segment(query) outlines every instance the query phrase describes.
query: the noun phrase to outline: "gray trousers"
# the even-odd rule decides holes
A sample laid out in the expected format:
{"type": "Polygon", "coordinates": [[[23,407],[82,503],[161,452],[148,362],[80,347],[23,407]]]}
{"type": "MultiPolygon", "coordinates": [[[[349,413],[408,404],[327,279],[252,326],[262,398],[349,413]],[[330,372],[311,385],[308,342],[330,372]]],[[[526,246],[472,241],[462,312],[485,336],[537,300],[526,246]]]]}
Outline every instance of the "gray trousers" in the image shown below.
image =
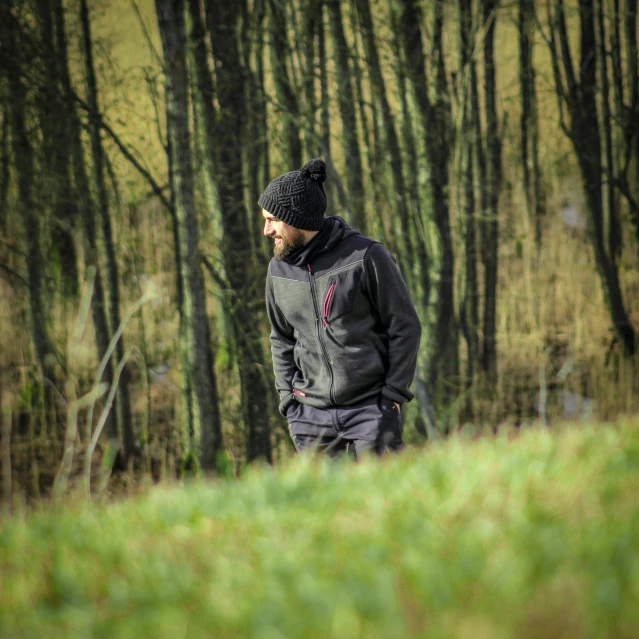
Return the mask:
{"type": "Polygon", "coordinates": [[[400,451],[404,446],[402,435],[403,430],[401,416],[391,400],[377,396],[349,406],[318,408],[295,402],[289,408],[286,415],[291,436],[298,452],[309,450],[335,457],[344,453],[354,455],[359,461],[366,452],[380,453],[400,451]]]}

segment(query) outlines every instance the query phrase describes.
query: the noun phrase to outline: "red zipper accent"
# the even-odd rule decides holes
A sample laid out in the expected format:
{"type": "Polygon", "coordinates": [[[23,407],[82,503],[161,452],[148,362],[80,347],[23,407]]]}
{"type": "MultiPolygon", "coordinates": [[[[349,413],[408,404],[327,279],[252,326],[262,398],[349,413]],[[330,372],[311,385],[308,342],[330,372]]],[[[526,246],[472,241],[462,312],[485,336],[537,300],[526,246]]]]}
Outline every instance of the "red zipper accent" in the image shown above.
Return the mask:
{"type": "Polygon", "coordinates": [[[332,282],[326,294],[323,305],[323,323],[325,327],[328,327],[328,314],[331,302],[335,287],[335,282],[332,282]]]}
{"type": "MultiPolygon", "coordinates": [[[[318,339],[328,372],[330,376],[329,396],[332,404],[335,404],[335,398],[333,390],[334,378],[331,361],[330,361],[319,323],[318,324],[318,339]]],[[[318,321],[321,314],[321,311],[319,307],[319,300],[316,296],[316,288],[314,282],[312,271],[310,263],[307,263],[307,268],[309,275],[309,282],[311,297],[313,305],[314,316],[318,321]]],[[[329,326],[326,323],[326,328],[329,326]]]]}
{"type": "Polygon", "coordinates": [[[294,395],[298,395],[306,397],[306,395],[305,393],[294,388],[293,387],[292,391],[294,395]]]}

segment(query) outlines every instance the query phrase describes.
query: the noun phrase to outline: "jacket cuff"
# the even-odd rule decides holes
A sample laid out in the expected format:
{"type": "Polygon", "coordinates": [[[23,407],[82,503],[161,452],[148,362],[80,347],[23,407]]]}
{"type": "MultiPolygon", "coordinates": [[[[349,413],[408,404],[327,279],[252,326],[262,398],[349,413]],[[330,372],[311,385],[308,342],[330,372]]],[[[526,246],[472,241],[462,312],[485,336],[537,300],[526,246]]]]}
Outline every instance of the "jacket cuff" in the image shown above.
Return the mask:
{"type": "Polygon", "coordinates": [[[382,396],[400,404],[407,403],[413,399],[414,395],[409,389],[404,394],[400,394],[387,386],[382,389],[382,396]]]}

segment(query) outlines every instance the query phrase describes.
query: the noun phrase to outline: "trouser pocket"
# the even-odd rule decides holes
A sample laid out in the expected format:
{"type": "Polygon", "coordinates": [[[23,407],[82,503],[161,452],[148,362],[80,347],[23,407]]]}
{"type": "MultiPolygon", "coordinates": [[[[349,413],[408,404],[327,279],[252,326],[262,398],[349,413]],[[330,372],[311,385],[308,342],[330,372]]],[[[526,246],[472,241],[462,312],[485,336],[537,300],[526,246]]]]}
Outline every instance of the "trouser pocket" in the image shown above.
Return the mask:
{"type": "Polygon", "coordinates": [[[382,453],[386,451],[396,451],[400,450],[405,446],[403,440],[403,427],[401,415],[392,401],[382,396],[379,402],[379,409],[381,414],[381,418],[377,446],[378,452],[382,453]]]}

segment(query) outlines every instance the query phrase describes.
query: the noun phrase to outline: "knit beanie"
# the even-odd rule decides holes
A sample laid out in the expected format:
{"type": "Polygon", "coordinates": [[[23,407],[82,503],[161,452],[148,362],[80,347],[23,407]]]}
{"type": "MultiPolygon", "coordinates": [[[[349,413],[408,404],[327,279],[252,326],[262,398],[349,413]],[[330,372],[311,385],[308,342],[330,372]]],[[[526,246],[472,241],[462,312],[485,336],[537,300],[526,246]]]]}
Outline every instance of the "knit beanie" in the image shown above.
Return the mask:
{"type": "Polygon", "coordinates": [[[299,170],[295,170],[279,176],[268,185],[258,201],[259,206],[282,221],[297,229],[312,231],[318,230],[322,227],[327,206],[327,198],[323,183],[327,180],[326,163],[321,159],[312,159],[299,170]]]}

